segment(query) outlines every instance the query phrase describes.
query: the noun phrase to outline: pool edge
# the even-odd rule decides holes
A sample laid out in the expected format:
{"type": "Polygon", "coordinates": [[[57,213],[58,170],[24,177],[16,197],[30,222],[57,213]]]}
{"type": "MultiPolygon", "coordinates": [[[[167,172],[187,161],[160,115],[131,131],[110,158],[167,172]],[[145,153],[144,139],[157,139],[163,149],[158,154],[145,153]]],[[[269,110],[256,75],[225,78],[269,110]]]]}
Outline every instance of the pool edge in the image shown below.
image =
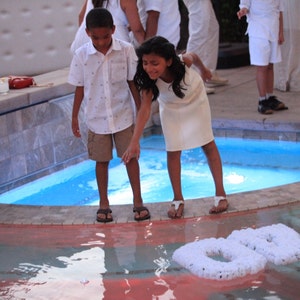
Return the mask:
{"type": "MultiPolygon", "coordinates": [[[[97,206],[36,206],[5,204],[0,204],[1,213],[0,216],[0,224],[23,225],[88,225],[97,224],[104,227],[107,224],[97,223],[95,219],[97,206]]],[[[259,209],[300,202],[300,182],[290,184],[259,190],[233,194],[228,195],[229,209],[225,214],[244,211],[259,209]]],[[[203,198],[191,199],[186,202],[185,209],[184,218],[195,218],[209,215],[208,211],[213,204],[213,197],[207,197],[203,198]]],[[[114,222],[109,224],[116,224],[134,222],[131,203],[124,205],[112,205],[111,208],[113,212],[114,222]]],[[[144,224],[154,221],[158,221],[169,220],[167,213],[169,202],[161,202],[159,203],[149,203],[145,204],[149,209],[151,213],[151,219],[140,223],[144,224]]],[[[212,218],[218,218],[219,215],[211,215],[212,218]]]]}

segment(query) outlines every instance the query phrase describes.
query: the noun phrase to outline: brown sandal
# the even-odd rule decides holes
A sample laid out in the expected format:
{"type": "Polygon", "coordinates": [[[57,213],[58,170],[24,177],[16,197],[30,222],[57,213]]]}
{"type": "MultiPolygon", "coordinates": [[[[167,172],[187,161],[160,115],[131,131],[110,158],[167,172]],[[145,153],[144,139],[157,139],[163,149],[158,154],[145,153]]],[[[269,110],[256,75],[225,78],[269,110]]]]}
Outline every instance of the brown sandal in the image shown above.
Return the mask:
{"type": "Polygon", "coordinates": [[[148,213],[145,216],[141,217],[137,217],[135,215],[134,220],[136,221],[140,221],[150,219],[151,216],[150,215],[149,211],[146,207],[142,206],[140,207],[134,207],[133,210],[134,213],[138,213],[139,216],[141,215],[139,214],[143,211],[145,211],[148,213]]]}
{"type": "Polygon", "coordinates": [[[102,209],[99,208],[97,211],[97,219],[96,217],[97,222],[106,223],[114,221],[112,217],[107,217],[109,216],[107,215],[112,213],[112,210],[110,208],[102,209]],[[98,214],[102,214],[105,215],[105,218],[102,218],[98,216],[98,214]]]}

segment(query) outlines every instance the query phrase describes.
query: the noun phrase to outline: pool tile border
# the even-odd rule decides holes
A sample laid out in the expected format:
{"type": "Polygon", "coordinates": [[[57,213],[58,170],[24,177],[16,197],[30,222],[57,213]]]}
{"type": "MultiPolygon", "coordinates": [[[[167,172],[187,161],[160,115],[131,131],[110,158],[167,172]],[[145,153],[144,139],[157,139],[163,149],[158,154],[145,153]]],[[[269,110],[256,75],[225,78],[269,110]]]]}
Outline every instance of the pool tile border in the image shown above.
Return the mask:
{"type": "MultiPolygon", "coordinates": [[[[106,226],[107,224],[99,223],[95,221],[97,206],[34,206],[6,204],[0,204],[1,213],[0,216],[0,224],[13,225],[91,225],[106,226]]],[[[261,190],[228,195],[228,199],[230,203],[228,211],[224,213],[227,214],[265,208],[288,204],[300,203],[300,182],[261,190]]],[[[213,203],[213,197],[193,199],[186,201],[184,218],[194,218],[206,216],[213,218],[217,218],[221,215],[209,215],[208,212],[213,203]]],[[[117,224],[135,222],[133,218],[132,205],[112,205],[111,208],[113,212],[114,219],[113,224],[117,224]]],[[[167,212],[170,202],[161,202],[159,203],[152,203],[146,204],[151,213],[151,219],[139,223],[146,224],[153,221],[157,221],[170,220],[167,216],[167,212]]]]}

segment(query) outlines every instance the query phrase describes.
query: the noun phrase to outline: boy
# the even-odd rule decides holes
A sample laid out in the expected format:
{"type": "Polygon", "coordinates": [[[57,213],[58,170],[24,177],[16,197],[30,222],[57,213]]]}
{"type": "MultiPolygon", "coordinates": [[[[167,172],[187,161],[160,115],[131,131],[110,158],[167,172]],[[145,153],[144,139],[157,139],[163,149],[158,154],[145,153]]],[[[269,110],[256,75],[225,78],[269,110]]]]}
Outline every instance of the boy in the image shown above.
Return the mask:
{"type": "MultiPolygon", "coordinates": [[[[95,8],[90,11],[86,18],[86,32],[91,40],[76,51],[71,63],[68,82],[76,86],[72,116],[72,132],[77,137],[81,137],[78,119],[79,112],[82,101],[86,101],[85,115],[88,129],[88,148],[89,158],[96,161],[96,176],[100,199],[97,214],[97,222],[113,222],[112,212],[109,206],[109,201],[107,192],[108,182],[108,168],[112,155],[113,144],[115,144],[117,155],[121,157],[128,146],[133,132],[134,111],[131,94],[138,109],[140,102],[139,94],[133,82],[133,77],[135,73],[137,59],[133,46],[128,43],[112,38],[115,30],[112,16],[109,11],[103,8],[95,8]]],[[[147,208],[143,206],[141,194],[138,158],[136,157],[131,164],[127,164],[126,167],[133,193],[135,221],[150,219],[150,214],[147,208]]]]}
{"type": "Polygon", "coordinates": [[[275,111],[280,110],[287,109],[284,103],[280,101],[273,95],[274,81],[274,75],[273,64],[281,61],[281,54],[280,45],[284,42],[283,29],[283,17],[282,13],[284,4],[282,0],[267,0],[263,1],[259,0],[240,0],[240,9],[237,13],[238,18],[240,19],[247,14],[248,27],[247,31],[249,36],[249,48],[251,64],[256,66],[256,81],[259,94],[258,111],[262,114],[271,114],[275,111]]]}

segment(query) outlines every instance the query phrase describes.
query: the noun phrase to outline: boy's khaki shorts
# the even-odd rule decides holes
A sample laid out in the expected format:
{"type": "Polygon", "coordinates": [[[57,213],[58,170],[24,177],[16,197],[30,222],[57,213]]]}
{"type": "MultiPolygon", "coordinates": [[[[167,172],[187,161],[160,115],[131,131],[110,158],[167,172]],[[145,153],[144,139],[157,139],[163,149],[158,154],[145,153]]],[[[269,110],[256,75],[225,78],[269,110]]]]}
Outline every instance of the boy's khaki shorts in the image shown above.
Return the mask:
{"type": "Polygon", "coordinates": [[[88,154],[90,159],[98,162],[105,162],[110,161],[113,157],[113,149],[115,145],[118,157],[122,157],[123,154],[126,150],[129,145],[134,129],[134,125],[131,126],[119,132],[112,134],[97,134],[90,131],[88,133],[88,145],[87,143],[88,150],[88,154]]]}

